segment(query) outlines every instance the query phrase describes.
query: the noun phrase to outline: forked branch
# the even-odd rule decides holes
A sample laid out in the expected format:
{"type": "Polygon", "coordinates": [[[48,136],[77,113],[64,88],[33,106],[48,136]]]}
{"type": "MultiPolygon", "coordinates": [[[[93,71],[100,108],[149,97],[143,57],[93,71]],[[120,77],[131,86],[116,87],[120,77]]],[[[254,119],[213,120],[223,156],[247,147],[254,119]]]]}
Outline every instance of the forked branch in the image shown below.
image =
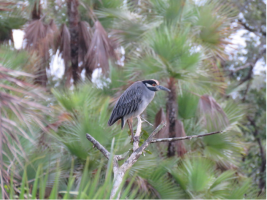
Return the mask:
{"type": "MultiPolygon", "coordinates": [[[[204,134],[188,136],[184,137],[166,138],[157,139],[153,139],[154,137],[166,124],[165,122],[161,122],[161,124],[154,130],[143,144],[139,147],[138,146],[139,138],[141,130],[141,121],[142,120],[138,119],[138,127],[139,125],[137,132],[135,136],[137,140],[135,141],[136,143],[133,147],[133,152],[125,162],[120,166],[118,164],[118,160],[122,160],[126,158],[129,152],[126,152],[122,155],[114,155],[113,160],[113,166],[114,180],[113,187],[111,193],[110,199],[115,199],[113,198],[119,199],[120,195],[120,193],[119,189],[123,180],[126,171],[133,166],[133,165],[138,159],[144,151],[149,145],[150,143],[165,142],[175,141],[180,140],[184,140],[212,135],[224,132],[225,131],[218,131],[204,134]]],[[[92,142],[95,147],[108,159],[113,159],[110,157],[111,153],[89,134],[86,134],[87,139],[92,142]]]]}
{"type": "MultiPolygon", "coordinates": [[[[122,160],[125,159],[128,154],[128,152],[122,155],[115,155],[113,158],[113,166],[114,180],[113,187],[111,193],[110,199],[114,198],[118,199],[120,195],[119,189],[126,171],[135,163],[143,152],[148,146],[151,142],[153,138],[166,124],[165,122],[161,122],[161,124],[155,129],[144,143],[139,147],[138,146],[140,133],[141,131],[141,123],[142,123],[141,119],[138,119],[138,128],[137,132],[135,136],[137,140],[136,140],[134,145],[133,148],[133,152],[125,162],[119,168],[118,161],[118,160],[122,160]]],[[[86,136],[89,141],[108,159],[112,159],[111,156],[110,152],[104,147],[95,139],[89,134],[87,132],[86,136]]]]}

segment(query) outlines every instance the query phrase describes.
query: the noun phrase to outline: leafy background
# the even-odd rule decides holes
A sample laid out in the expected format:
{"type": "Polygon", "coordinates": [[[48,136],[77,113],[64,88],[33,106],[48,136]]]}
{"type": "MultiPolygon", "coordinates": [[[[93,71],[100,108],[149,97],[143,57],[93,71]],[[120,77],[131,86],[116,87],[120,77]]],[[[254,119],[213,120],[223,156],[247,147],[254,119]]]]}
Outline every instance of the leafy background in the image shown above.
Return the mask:
{"type": "Polygon", "coordinates": [[[132,148],[128,128],[121,130],[119,123],[109,128],[106,123],[116,100],[129,85],[138,80],[154,78],[172,91],[168,94],[159,92],[143,114],[144,118],[154,125],[143,123],[142,132],[142,141],[163,120],[167,120],[167,127],[158,133],[157,138],[202,134],[224,129],[224,133],[191,140],[168,143],[151,144],[148,150],[127,173],[122,186],[121,198],[200,199],[256,199],[265,199],[266,193],[266,74],[265,70],[266,62],[266,2],[249,0],[207,1],[173,0],[66,0],[23,0],[21,1],[0,1],[0,160],[1,194],[2,198],[51,198],[105,199],[109,197],[112,187],[112,162],[108,162],[98,150],[86,139],[85,134],[89,133],[111,152],[121,154],[132,148]],[[16,50],[12,33],[16,29],[20,29],[25,33],[22,48],[16,50]],[[54,68],[55,59],[62,59],[60,66],[62,77],[54,68]],[[70,4],[74,4],[74,9],[70,9],[70,4]]]}

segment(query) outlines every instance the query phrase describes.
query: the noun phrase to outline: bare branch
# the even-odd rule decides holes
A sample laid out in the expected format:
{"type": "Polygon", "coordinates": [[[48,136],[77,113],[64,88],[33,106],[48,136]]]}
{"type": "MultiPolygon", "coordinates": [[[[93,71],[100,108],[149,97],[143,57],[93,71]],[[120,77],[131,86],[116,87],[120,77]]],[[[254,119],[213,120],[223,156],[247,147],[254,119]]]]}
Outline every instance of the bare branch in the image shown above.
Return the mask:
{"type": "Polygon", "coordinates": [[[120,160],[124,160],[127,156],[129,153],[129,151],[125,152],[124,154],[120,155],[115,155],[116,159],[119,161],[120,160]]]}
{"type": "Polygon", "coordinates": [[[131,167],[133,166],[133,165],[138,159],[142,153],[148,146],[155,135],[165,126],[166,126],[166,122],[161,122],[161,123],[151,134],[148,138],[142,145],[141,147],[137,148],[123,164],[118,168],[113,168],[114,174],[114,182],[110,197],[110,199],[115,199],[113,198],[119,199],[120,193],[121,192],[118,192],[119,189],[126,171],[131,167]]]}
{"type": "MultiPolygon", "coordinates": [[[[94,146],[95,147],[99,150],[100,150],[103,155],[108,159],[110,159],[110,155],[111,155],[109,151],[104,147],[93,137],[89,134],[87,132],[86,137],[94,146]]],[[[124,160],[127,156],[129,152],[129,151],[125,152],[124,154],[120,155],[116,155],[115,154],[114,159],[118,161],[120,160],[124,160]]]]}
{"type": "Polygon", "coordinates": [[[243,69],[246,69],[252,66],[254,64],[250,62],[246,63],[244,66],[238,67],[239,68],[228,70],[232,73],[233,73],[243,69]]]}
{"type": "MultiPolygon", "coordinates": [[[[120,193],[118,191],[121,184],[126,171],[136,162],[145,149],[146,149],[153,139],[154,136],[165,126],[166,126],[166,122],[161,122],[158,127],[154,130],[145,142],[138,149],[138,139],[137,142],[137,147],[127,160],[119,167],[118,162],[118,160],[122,160],[125,159],[129,152],[129,151],[122,155],[115,155],[113,159],[113,165],[114,179],[113,190],[112,188],[110,199],[114,198],[119,199],[120,193]],[[114,196],[117,195],[116,197],[114,196]]],[[[89,141],[92,142],[95,147],[102,152],[103,155],[108,159],[110,159],[110,152],[106,149],[95,139],[89,134],[87,132],[86,136],[89,141]]],[[[139,133],[140,131],[141,133],[141,124],[142,122],[140,116],[138,119],[140,127],[137,128],[140,129],[139,133]]],[[[139,138],[138,132],[135,137],[139,138]]]]}
{"type": "Polygon", "coordinates": [[[153,139],[154,136],[165,126],[166,126],[166,122],[161,122],[158,127],[154,130],[145,142],[130,155],[130,156],[121,167],[123,169],[126,171],[128,169],[134,164],[143,152],[146,149],[153,139]]]}
{"type": "Polygon", "coordinates": [[[266,31],[262,30],[257,30],[253,28],[252,28],[247,24],[240,19],[238,19],[238,22],[247,30],[256,34],[259,33],[260,33],[264,36],[266,36],[266,31]]]}
{"type": "Polygon", "coordinates": [[[89,134],[87,132],[86,137],[90,142],[92,142],[95,147],[102,152],[102,153],[108,160],[110,157],[110,152],[109,152],[104,148],[106,147],[104,147],[95,139],[89,134]]]}
{"type": "Polygon", "coordinates": [[[153,139],[151,142],[151,143],[164,142],[168,142],[180,140],[187,140],[187,139],[191,140],[193,138],[203,137],[215,134],[221,133],[224,131],[217,131],[215,132],[207,133],[205,134],[195,135],[183,137],[166,138],[157,139],[153,139]]]}

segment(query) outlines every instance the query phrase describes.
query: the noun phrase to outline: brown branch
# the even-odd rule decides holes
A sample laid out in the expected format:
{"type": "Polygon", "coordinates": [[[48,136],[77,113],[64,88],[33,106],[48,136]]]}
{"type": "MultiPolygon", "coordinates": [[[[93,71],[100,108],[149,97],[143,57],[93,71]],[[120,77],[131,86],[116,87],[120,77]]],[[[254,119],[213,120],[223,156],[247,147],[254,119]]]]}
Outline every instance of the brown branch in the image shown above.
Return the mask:
{"type": "Polygon", "coordinates": [[[242,102],[245,102],[247,93],[248,93],[251,83],[251,80],[249,80],[249,82],[247,84],[246,89],[244,95],[242,99],[242,102]]]}
{"type": "Polygon", "coordinates": [[[247,30],[254,33],[260,33],[264,36],[266,36],[266,31],[262,30],[257,30],[252,28],[240,19],[238,19],[238,22],[247,30]]]}
{"type": "Polygon", "coordinates": [[[252,66],[254,64],[250,62],[248,63],[247,63],[243,66],[233,69],[228,70],[232,73],[236,72],[243,69],[246,69],[252,66]]]}
{"type": "Polygon", "coordinates": [[[257,62],[261,57],[262,59],[262,57],[266,52],[266,48],[264,48],[264,50],[263,48],[252,62],[250,62],[250,68],[248,73],[246,77],[239,82],[238,86],[249,80],[253,77],[253,70],[257,62]]]}
{"type": "Polygon", "coordinates": [[[154,139],[150,142],[152,143],[163,142],[168,142],[182,140],[187,140],[187,139],[191,140],[192,138],[196,138],[203,137],[215,134],[221,133],[224,131],[215,131],[217,132],[213,132],[204,134],[196,135],[182,137],[166,138],[154,139]]]}

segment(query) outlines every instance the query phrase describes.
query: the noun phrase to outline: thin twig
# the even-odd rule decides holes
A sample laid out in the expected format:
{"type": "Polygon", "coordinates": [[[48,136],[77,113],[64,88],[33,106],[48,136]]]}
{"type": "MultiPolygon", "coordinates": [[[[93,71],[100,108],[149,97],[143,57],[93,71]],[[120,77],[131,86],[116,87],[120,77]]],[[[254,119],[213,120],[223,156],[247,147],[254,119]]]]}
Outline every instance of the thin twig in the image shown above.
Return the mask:
{"type": "Polygon", "coordinates": [[[182,137],[166,138],[154,139],[150,142],[152,143],[163,142],[167,142],[181,140],[188,140],[186,139],[192,140],[190,139],[195,138],[207,136],[220,133],[224,132],[222,131],[215,131],[217,132],[213,132],[204,134],[196,135],[182,137]]]}
{"type": "Polygon", "coordinates": [[[141,119],[148,123],[150,126],[154,126],[154,125],[147,121],[145,118],[141,117],[141,119]]]}
{"type": "Polygon", "coordinates": [[[247,22],[244,22],[240,19],[238,19],[238,22],[247,30],[256,34],[257,36],[258,34],[256,33],[260,33],[264,36],[266,36],[266,31],[262,30],[263,29],[259,30],[252,28],[247,24],[245,23],[247,22]]]}
{"type": "Polygon", "coordinates": [[[252,66],[254,64],[250,62],[249,62],[247,63],[243,66],[233,69],[229,69],[228,71],[230,71],[232,73],[239,71],[243,69],[246,69],[252,66]]]}
{"type": "MultiPolygon", "coordinates": [[[[89,134],[87,132],[86,136],[89,141],[92,142],[92,143],[94,146],[95,147],[99,150],[100,150],[103,155],[108,159],[109,159],[111,154],[110,153],[107,149],[104,148],[106,147],[104,147],[95,139],[89,134]]],[[[127,156],[129,152],[129,151],[121,155],[115,155],[114,158],[115,158],[119,161],[120,160],[124,160],[127,156]]]]}

